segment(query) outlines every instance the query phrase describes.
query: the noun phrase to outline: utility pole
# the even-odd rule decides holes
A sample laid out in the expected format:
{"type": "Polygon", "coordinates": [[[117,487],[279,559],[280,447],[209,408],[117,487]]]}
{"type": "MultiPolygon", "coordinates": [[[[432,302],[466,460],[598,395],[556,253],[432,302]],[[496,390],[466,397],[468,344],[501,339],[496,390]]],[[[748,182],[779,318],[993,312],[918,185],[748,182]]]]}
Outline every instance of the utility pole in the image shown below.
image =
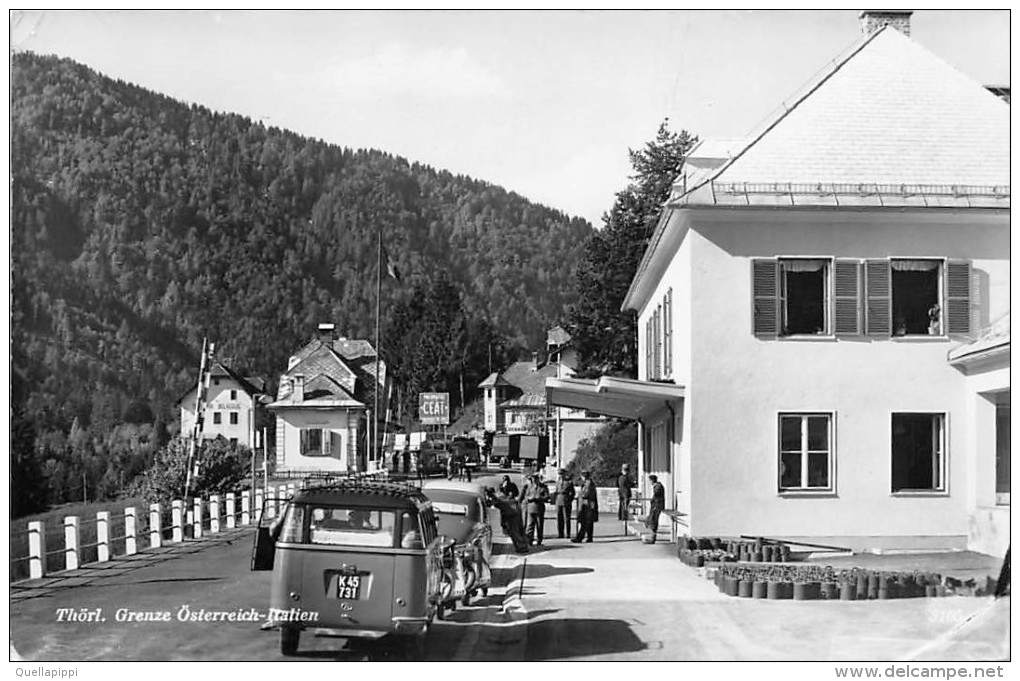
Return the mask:
{"type": "Polygon", "coordinates": [[[209,383],[209,377],[207,373],[207,358],[210,362],[214,352],[214,343],[207,343],[204,338],[200,362],[199,375],[196,391],[195,410],[195,418],[189,443],[186,477],[184,492],[184,500],[188,501],[193,474],[199,464],[195,459],[197,441],[201,436],[204,423],[205,394],[209,383]]]}

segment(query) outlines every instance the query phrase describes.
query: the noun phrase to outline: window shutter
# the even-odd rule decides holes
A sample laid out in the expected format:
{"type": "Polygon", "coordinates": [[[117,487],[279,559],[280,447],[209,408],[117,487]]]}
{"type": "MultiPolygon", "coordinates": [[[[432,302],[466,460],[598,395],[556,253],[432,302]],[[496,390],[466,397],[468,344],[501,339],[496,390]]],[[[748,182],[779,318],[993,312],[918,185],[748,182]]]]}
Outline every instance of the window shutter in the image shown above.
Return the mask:
{"type": "Polygon", "coordinates": [[[309,436],[308,432],[305,428],[300,431],[300,454],[303,455],[308,452],[309,441],[308,443],[309,436]]]}
{"type": "Polygon", "coordinates": [[[946,303],[945,318],[947,326],[946,331],[950,334],[970,334],[970,299],[971,263],[966,261],[947,261],[946,266],[946,303]]]}
{"type": "Polygon", "coordinates": [[[866,264],[867,316],[866,315],[867,334],[887,336],[891,335],[891,276],[889,260],[868,260],[866,264]]]}
{"type": "Polygon", "coordinates": [[[328,457],[332,456],[332,446],[331,431],[328,429],[322,429],[322,451],[323,455],[328,457]]]}
{"type": "Polygon", "coordinates": [[[835,322],[835,334],[856,335],[860,333],[860,266],[857,261],[849,260],[836,260],[834,266],[835,322]]]}
{"type": "Polygon", "coordinates": [[[664,304],[665,316],[665,373],[667,377],[672,377],[673,362],[672,357],[673,334],[672,313],[672,288],[667,290],[664,304]]]}
{"type": "Polygon", "coordinates": [[[777,335],[778,325],[777,319],[778,307],[777,295],[778,267],[777,261],[773,259],[752,259],[753,311],[753,332],[755,336],[764,337],[770,337],[777,335]]]}
{"type": "Polygon", "coordinates": [[[653,340],[652,335],[652,321],[650,317],[646,323],[646,341],[645,345],[646,351],[646,361],[645,365],[646,375],[646,380],[653,378],[652,355],[652,344],[653,340]]]}

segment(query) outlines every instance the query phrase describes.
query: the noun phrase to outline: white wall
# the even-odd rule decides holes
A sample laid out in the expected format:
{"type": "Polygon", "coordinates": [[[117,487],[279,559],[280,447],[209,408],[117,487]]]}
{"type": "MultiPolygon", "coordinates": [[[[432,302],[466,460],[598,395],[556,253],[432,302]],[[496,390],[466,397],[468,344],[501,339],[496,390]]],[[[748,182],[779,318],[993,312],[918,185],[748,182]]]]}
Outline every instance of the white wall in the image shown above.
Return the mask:
{"type": "Polygon", "coordinates": [[[692,534],[757,534],[797,536],[932,536],[953,543],[967,534],[969,458],[964,378],[945,358],[960,339],[871,340],[867,338],[758,340],[751,334],[751,257],[797,256],[872,257],[952,257],[972,260],[974,275],[974,322],[984,326],[1008,310],[1009,249],[1008,216],[973,217],[964,211],[888,214],[884,212],[729,210],[715,209],[683,213],[695,222],[639,320],[639,362],[644,363],[644,323],[667,286],[673,285],[675,305],[674,376],[686,389],[683,439],[679,448],[681,490],[687,488],[682,471],[685,445],[690,448],[692,534]],[[778,411],[833,411],[835,415],[835,494],[822,498],[791,498],[778,495],[778,411]],[[891,495],[890,422],[893,411],[930,411],[947,413],[948,494],[910,497],[891,495]],[[683,340],[685,326],[691,330],[689,350],[683,340]]]}
{"type": "MultiPolygon", "coordinates": [[[[227,439],[236,438],[239,443],[249,447],[253,447],[253,412],[254,400],[236,382],[228,378],[219,378],[219,384],[212,382],[207,390],[205,416],[203,427],[203,439],[211,439],[221,435],[227,439]],[[234,425],[230,424],[230,413],[238,413],[238,423],[234,425]],[[214,412],[220,413],[222,423],[214,424],[214,412]],[[237,390],[236,399],[231,399],[230,390],[237,390]]],[[[181,434],[189,434],[194,425],[195,389],[181,400],[181,434]]]]}
{"type": "Polygon", "coordinates": [[[358,412],[338,411],[333,412],[317,410],[288,409],[277,412],[277,440],[283,447],[277,454],[277,464],[279,468],[304,471],[347,471],[349,465],[354,467],[355,461],[349,456],[351,447],[351,437],[358,438],[358,412]],[[339,447],[334,446],[332,456],[301,456],[300,451],[300,431],[306,428],[321,428],[337,434],[339,438],[339,447]]]}

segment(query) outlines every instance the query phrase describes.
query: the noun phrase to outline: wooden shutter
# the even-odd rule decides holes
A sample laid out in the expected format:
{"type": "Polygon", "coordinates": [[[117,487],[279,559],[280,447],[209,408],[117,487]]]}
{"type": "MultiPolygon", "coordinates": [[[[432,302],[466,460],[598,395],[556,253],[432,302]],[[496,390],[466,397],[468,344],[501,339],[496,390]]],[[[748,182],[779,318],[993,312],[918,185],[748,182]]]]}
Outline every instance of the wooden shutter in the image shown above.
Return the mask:
{"type": "Polygon", "coordinates": [[[946,266],[946,308],[945,313],[946,333],[951,334],[970,334],[970,300],[971,264],[966,261],[947,261],[946,266]]]}
{"type": "Polygon", "coordinates": [[[778,262],[774,259],[752,259],[753,313],[753,332],[755,336],[764,337],[774,337],[778,331],[778,262]]]}
{"type": "Polygon", "coordinates": [[[860,265],[857,261],[849,260],[835,260],[834,267],[835,321],[834,328],[836,334],[853,335],[860,334],[860,265]]]}
{"type": "Polygon", "coordinates": [[[888,260],[868,260],[866,264],[867,313],[866,317],[867,335],[891,336],[891,275],[890,264],[888,260]]]}
{"type": "Polygon", "coordinates": [[[322,445],[322,454],[327,457],[332,456],[332,448],[331,431],[328,429],[322,429],[321,433],[322,445]]]}
{"type": "Polygon", "coordinates": [[[672,377],[673,366],[672,353],[673,340],[672,307],[672,288],[667,290],[664,302],[665,328],[665,348],[664,352],[665,368],[665,376],[672,377]]]}
{"type": "Polygon", "coordinates": [[[646,380],[651,380],[654,376],[652,362],[653,344],[652,327],[652,320],[650,316],[646,324],[646,341],[645,345],[646,351],[646,380]]]}

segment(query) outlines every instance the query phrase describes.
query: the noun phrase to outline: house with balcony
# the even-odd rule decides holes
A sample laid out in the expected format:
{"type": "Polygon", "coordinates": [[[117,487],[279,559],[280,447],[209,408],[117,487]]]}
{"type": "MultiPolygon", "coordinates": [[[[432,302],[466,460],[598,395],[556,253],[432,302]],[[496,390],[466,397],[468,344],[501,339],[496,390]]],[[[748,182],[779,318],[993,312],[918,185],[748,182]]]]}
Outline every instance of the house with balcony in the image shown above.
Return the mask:
{"type": "MultiPolygon", "coordinates": [[[[265,417],[264,410],[269,396],[265,394],[266,386],[263,378],[242,376],[221,362],[214,361],[206,373],[208,384],[205,391],[204,402],[201,406],[203,414],[201,439],[223,438],[253,449],[258,438],[257,432],[265,417]]],[[[182,434],[190,434],[195,424],[197,391],[199,386],[195,385],[178,400],[182,434]]]]}
{"type": "Polygon", "coordinates": [[[963,549],[1002,556],[1009,543],[1009,354],[1010,208],[1009,104],[909,38],[909,12],[864,12],[862,37],[749,137],[705,142],[692,150],[665,206],[623,305],[639,317],[639,379],[551,379],[546,386],[550,401],[638,419],[641,483],[655,472],[667,488],[668,505],[681,514],[680,532],[692,536],[756,535],[849,547],[853,549],[963,549]]]}
{"type": "Polygon", "coordinates": [[[379,412],[385,413],[384,395],[389,395],[386,365],[369,341],[336,337],[334,324],[321,324],[315,337],[289,358],[287,370],[281,375],[276,400],[267,406],[276,418],[276,467],[281,472],[345,472],[374,470],[381,467],[381,449],[373,442],[382,440],[382,421],[374,416],[376,389],[380,394],[379,412]]]}

